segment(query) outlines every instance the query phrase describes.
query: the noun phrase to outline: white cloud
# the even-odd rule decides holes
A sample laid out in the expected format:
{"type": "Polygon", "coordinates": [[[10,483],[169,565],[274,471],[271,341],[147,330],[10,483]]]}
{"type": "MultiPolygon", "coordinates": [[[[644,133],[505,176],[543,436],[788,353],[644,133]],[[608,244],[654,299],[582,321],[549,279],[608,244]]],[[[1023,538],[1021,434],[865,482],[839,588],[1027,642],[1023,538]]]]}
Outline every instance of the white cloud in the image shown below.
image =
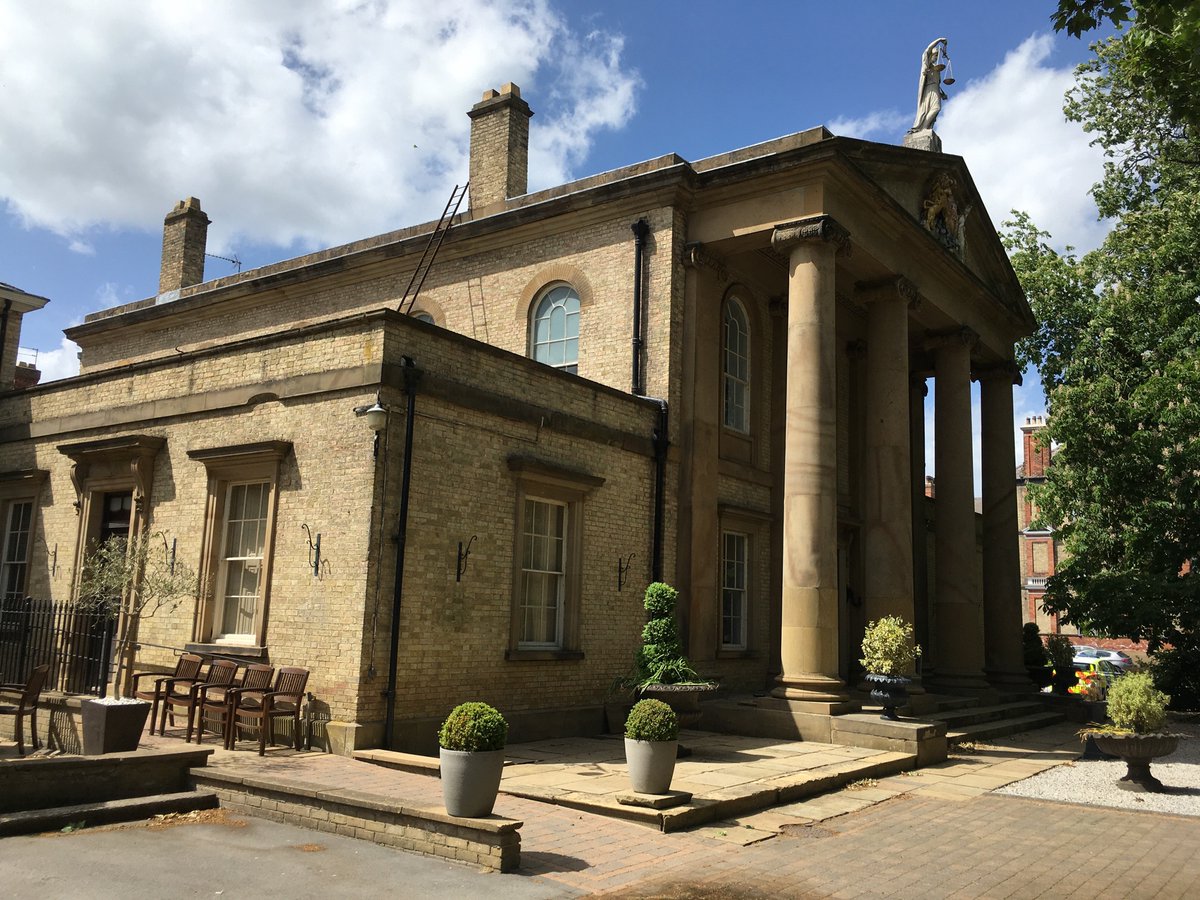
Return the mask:
{"type": "Polygon", "coordinates": [[[248,4],[227,0],[104,4],[73,0],[44,5],[1,0],[0,58],[5,59],[4,115],[0,122],[0,195],[26,226],[47,228],[76,242],[73,248],[86,253],[86,231],[103,227],[154,229],[178,198],[197,195],[213,219],[209,248],[219,253],[239,237],[276,246],[332,244],[436,217],[454,183],[466,180],[470,106],[488,89],[512,80],[540,101],[531,137],[531,187],[560,182],[586,153],[596,131],[622,126],[634,112],[638,77],[621,66],[621,40],[603,33],[573,34],[545,0],[442,0],[432,5],[393,0],[248,4]]]}
{"type": "Polygon", "coordinates": [[[891,142],[897,132],[902,131],[908,126],[911,117],[894,110],[873,111],[865,116],[856,118],[836,118],[826,126],[834,135],[862,139],[872,139],[891,142]]]}
{"type": "Polygon", "coordinates": [[[63,336],[59,348],[51,351],[43,351],[38,354],[36,364],[41,373],[41,382],[50,381],[73,376],[79,374],[79,364],[78,355],[81,347],[63,336]]]}
{"type": "Polygon", "coordinates": [[[1074,83],[1073,69],[1046,66],[1053,40],[1045,33],[1028,38],[985,77],[950,89],[951,99],[947,101],[936,126],[946,152],[964,156],[997,228],[1013,208],[1027,211],[1039,227],[1051,233],[1055,246],[1071,245],[1084,251],[1098,246],[1110,225],[1097,220],[1097,211],[1088,190],[1102,176],[1103,158],[1100,149],[1089,146],[1090,138],[1077,123],[1066,122],[1062,112],[1064,94],[1074,83]]]}

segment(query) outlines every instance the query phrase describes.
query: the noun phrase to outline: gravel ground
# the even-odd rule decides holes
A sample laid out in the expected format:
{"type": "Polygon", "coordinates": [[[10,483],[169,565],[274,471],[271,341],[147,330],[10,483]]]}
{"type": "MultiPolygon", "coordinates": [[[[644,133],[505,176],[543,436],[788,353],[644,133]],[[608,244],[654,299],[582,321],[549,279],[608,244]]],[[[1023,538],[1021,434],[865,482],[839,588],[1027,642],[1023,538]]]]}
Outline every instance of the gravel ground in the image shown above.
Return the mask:
{"type": "Polygon", "coordinates": [[[1189,736],[1181,741],[1175,753],[1154,762],[1150,770],[1164,785],[1165,793],[1140,793],[1123,790],[1115,783],[1126,773],[1125,763],[1119,760],[1090,761],[1081,760],[1057,766],[1042,773],[999,789],[995,793],[1117,808],[1200,816],[1200,724],[1191,723],[1173,723],[1170,727],[1171,732],[1189,736]]]}

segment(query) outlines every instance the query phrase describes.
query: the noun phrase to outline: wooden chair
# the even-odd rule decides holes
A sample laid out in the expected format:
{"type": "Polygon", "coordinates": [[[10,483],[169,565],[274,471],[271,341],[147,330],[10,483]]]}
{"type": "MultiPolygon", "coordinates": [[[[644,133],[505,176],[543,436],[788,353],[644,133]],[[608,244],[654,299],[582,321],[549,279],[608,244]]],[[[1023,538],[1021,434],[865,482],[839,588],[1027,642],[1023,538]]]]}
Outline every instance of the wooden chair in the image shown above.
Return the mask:
{"type": "Polygon", "coordinates": [[[164,733],[167,718],[169,713],[173,719],[176,707],[187,711],[188,721],[185,740],[190,742],[194,726],[194,714],[200,687],[211,685],[229,687],[233,685],[238,668],[237,663],[229,660],[214,660],[200,679],[189,682],[185,678],[178,681],[172,677],[163,682],[162,697],[162,709],[160,721],[160,734],[164,733]]]}
{"type": "Polygon", "coordinates": [[[301,750],[300,716],[309,670],[298,667],[280,667],[274,685],[270,690],[258,692],[242,691],[232,695],[230,714],[231,719],[227,732],[227,749],[234,749],[238,718],[256,720],[259,730],[259,755],[264,756],[268,738],[273,746],[274,742],[272,723],[275,718],[288,717],[293,720],[294,747],[301,750]]]}
{"type": "Polygon", "coordinates": [[[12,715],[15,719],[14,731],[20,757],[24,756],[23,719],[27,715],[30,719],[31,742],[35,751],[38,747],[36,721],[36,714],[39,697],[48,675],[49,665],[41,665],[33,669],[27,681],[23,684],[0,684],[0,694],[16,695],[15,703],[0,702],[0,715],[12,715]]]}
{"type": "Polygon", "coordinates": [[[203,684],[198,687],[199,696],[196,703],[196,713],[198,720],[196,740],[198,744],[202,743],[206,715],[217,719],[226,747],[229,743],[229,732],[232,726],[231,706],[236,702],[236,697],[243,692],[264,692],[270,689],[275,672],[274,667],[266,664],[251,664],[246,667],[239,687],[230,687],[221,685],[203,684]]]}
{"type": "Polygon", "coordinates": [[[186,690],[199,679],[203,658],[197,655],[185,653],[181,655],[176,664],[174,672],[169,675],[159,672],[141,672],[133,675],[133,696],[139,699],[149,700],[153,703],[150,718],[150,734],[154,734],[154,729],[162,699],[164,685],[169,679],[172,683],[172,688],[179,692],[186,690]],[[153,679],[153,686],[143,686],[143,679],[153,679]]]}

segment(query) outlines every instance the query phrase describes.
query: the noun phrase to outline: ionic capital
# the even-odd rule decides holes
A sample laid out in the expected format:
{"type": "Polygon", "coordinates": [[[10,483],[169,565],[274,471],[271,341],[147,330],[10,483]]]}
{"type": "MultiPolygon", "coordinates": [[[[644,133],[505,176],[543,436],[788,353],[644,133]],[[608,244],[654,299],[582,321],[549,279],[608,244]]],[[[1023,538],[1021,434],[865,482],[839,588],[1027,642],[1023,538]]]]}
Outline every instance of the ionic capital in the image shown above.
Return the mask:
{"type": "Polygon", "coordinates": [[[720,259],[705,249],[701,242],[692,242],[685,245],[682,252],[682,263],[686,268],[697,269],[705,268],[711,271],[720,281],[728,281],[728,272],[726,267],[720,259]]]}
{"type": "Polygon", "coordinates": [[[818,241],[833,244],[839,255],[846,256],[850,251],[850,233],[827,214],[778,225],[774,228],[771,239],[772,248],[777,252],[788,255],[794,247],[800,244],[818,241]]]}
{"type": "Polygon", "coordinates": [[[983,366],[974,367],[972,371],[972,379],[981,383],[988,381],[1003,381],[1015,385],[1023,385],[1023,377],[1020,369],[1011,359],[983,366]]]}
{"type": "Polygon", "coordinates": [[[930,334],[922,343],[922,349],[929,350],[936,350],[944,347],[957,346],[965,346],[972,349],[979,341],[980,337],[978,333],[967,326],[963,326],[946,332],[930,334]]]}
{"type": "Polygon", "coordinates": [[[862,304],[895,300],[903,301],[909,309],[915,311],[921,307],[922,297],[916,285],[902,275],[874,282],[860,282],[855,285],[855,297],[862,304]]]}

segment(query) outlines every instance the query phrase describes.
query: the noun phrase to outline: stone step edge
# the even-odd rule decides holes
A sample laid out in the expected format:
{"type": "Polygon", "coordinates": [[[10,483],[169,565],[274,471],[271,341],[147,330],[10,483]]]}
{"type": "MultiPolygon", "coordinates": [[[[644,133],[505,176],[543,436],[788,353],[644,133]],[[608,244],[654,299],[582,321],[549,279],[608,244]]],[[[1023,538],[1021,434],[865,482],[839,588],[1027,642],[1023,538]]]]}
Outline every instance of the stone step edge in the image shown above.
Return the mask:
{"type": "Polygon", "coordinates": [[[196,790],[67,806],[0,814],[0,837],[60,830],[71,825],[82,823],[83,828],[149,818],[168,813],[184,813],[197,810],[218,808],[218,796],[212,791],[196,790]]]}
{"type": "Polygon", "coordinates": [[[1018,718],[1039,713],[1043,710],[1042,704],[1034,701],[1016,703],[1000,704],[927,714],[921,718],[933,719],[945,722],[951,726],[962,724],[972,724],[1018,718]]]}
{"type": "Polygon", "coordinates": [[[1063,721],[1065,717],[1059,713],[1046,712],[1041,714],[1014,719],[1004,719],[970,725],[947,733],[947,741],[952,744],[992,737],[1006,736],[1049,726],[1063,721]]]}
{"type": "Polygon", "coordinates": [[[355,750],[352,755],[353,759],[396,770],[407,772],[413,774],[432,775],[436,776],[440,774],[440,762],[438,758],[416,754],[379,749],[355,750]]]}
{"type": "Polygon", "coordinates": [[[865,760],[851,760],[793,774],[784,774],[768,781],[755,784],[714,789],[714,793],[732,794],[744,790],[735,796],[694,796],[690,804],[664,811],[625,806],[615,807],[595,802],[592,795],[581,793],[567,794],[536,788],[509,789],[502,782],[501,793],[655,827],[662,832],[675,832],[711,822],[792,803],[838,790],[853,782],[874,778],[885,777],[916,768],[916,755],[883,750],[865,760]]]}

